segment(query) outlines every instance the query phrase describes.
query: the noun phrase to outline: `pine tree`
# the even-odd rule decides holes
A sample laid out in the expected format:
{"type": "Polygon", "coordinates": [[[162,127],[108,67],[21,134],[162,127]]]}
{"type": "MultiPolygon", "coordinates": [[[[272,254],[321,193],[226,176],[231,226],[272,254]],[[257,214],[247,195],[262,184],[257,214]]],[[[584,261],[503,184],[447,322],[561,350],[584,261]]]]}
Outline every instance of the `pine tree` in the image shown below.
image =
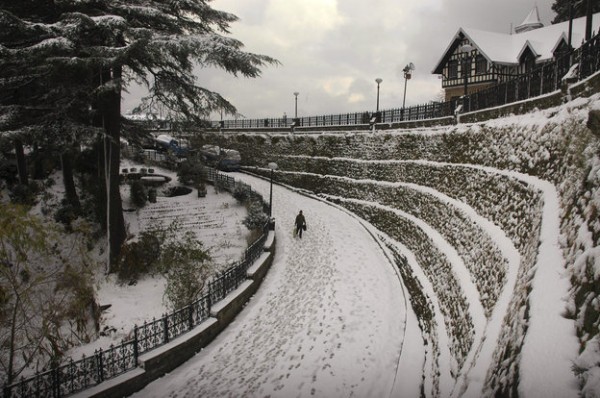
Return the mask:
{"type": "MultiPolygon", "coordinates": [[[[272,58],[243,51],[241,42],[226,36],[230,24],[237,19],[234,15],[212,9],[204,0],[101,0],[89,1],[67,0],[25,0],[20,2],[4,1],[0,3],[0,44],[0,91],[2,119],[0,134],[17,136],[45,125],[28,114],[43,108],[43,119],[54,125],[58,119],[70,127],[71,132],[90,125],[103,129],[103,167],[98,168],[103,172],[107,195],[107,233],[109,240],[108,272],[116,261],[125,233],[118,183],[121,129],[120,101],[122,90],[133,81],[145,83],[150,94],[144,101],[145,107],[158,103],[187,118],[201,118],[213,110],[223,109],[234,114],[235,108],[218,94],[197,85],[193,71],[195,67],[217,66],[232,74],[253,77],[259,76],[261,67],[278,62],[272,58]],[[13,94],[24,91],[29,81],[40,93],[23,97],[13,94]],[[11,125],[7,120],[25,120],[24,125],[11,125]],[[13,84],[18,84],[18,90],[10,90],[13,84]]],[[[69,137],[54,128],[63,141],[69,137]]]]}
{"type": "Polygon", "coordinates": [[[592,13],[600,12],[600,3],[596,0],[556,0],[552,6],[552,10],[557,14],[552,23],[557,23],[569,20],[570,16],[570,9],[569,5],[571,5],[573,14],[573,18],[578,18],[586,15],[588,1],[591,2],[592,13]]]}
{"type": "MultiPolygon", "coordinates": [[[[86,109],[88,105],[81,98],[82,94],[89,96],[89,85],[83,87],[77,71],[71,70],[66,73],[54,68],[50,60],[57,55],[65,53],[64,44],[44,22],[52,22],[51,2],[34,0],[19,2],[5,2],[0,11],[0,112],[4,116],[0,121],[0,133],[3,138],[12,140],[17,153],[21,183],[26,185],[28,174],[25,168],[25,158],[23,154],[23,144],[36,148],[42,147],[47,151],[56,151],[62,155],[67,177],[69,170],[68,150],[77,142],[82,142],[81,132],[88,131],[86,109]]],[[[79,204],[73,184],[68,184],[72,179],[66,178],[67,199],[74,204],[79,204]]]]}

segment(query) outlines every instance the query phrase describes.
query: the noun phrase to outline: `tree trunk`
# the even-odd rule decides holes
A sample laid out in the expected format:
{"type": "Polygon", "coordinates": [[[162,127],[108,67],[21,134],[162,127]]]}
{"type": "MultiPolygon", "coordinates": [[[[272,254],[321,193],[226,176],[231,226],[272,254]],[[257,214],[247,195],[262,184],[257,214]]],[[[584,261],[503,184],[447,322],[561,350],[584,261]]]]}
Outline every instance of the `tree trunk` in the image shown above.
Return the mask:
{"type": "Polygon", "coordinates": [[[78,209],[80,208],[80,203],[76,189],[74,181],[73,170],[72,158],[72,154],[71,150],[61,154],[61,163],[64,183],[65,193],[65,197],[69,204],[78,209]]]}
{"type": "Polygon", "coordinates": [[[15,139],[14,143],[17,161],[17,166],[20,184],[24,185],[28,185],[28,177],[26,161],[23,145],[22,141],[19,139],[15,139]]]}
{"type": "Polygon", "coordinates": [[[105,131],[104,150],[104,165],[107,196],[107,230],[109,245],[107,268],[108,273],[112,272],[118,260],[121,248],[126,236],[119,185],[120,147],[120,112],[121,76],[122,68],[118,66],[109,71],[105,71],[103,81],[108,83],[111,79],[115,87],[107,93],[102,101],[102,114],[105,131]]]}
{"type": "Polygon", "coordinates": [[[44,177],[44,169],[42,160],[43,156],[40,152],[37,144],[34,144],[33,149],[33,179],[38,180],[42,180],[44,177]]]}

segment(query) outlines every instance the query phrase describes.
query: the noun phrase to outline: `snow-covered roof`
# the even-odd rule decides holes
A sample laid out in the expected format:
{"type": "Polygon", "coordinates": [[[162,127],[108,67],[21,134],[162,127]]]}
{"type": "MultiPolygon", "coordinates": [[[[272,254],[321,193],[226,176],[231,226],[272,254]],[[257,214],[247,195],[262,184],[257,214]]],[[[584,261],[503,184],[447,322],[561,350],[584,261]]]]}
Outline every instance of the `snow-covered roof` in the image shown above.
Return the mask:
{"type": "Polygon", "coordinates": [[[539,14],[537,6],[534,7],[522,23],[515,28],[515,32],[519,33],[543,27],[543,23],[540,21],[539,14]]]}
{"type": "MultiPolygon", "coordinates": [[[[537,57],[536,62],[544,62],[553,58],[555,50],[562,41],[566,42],[568,38],[569,21],[559,23],[519,33],[511,34],[492,32],[471,28],[460,28],[453,37],[437,64],[432,73],[440,74],[449,56],[455,48],[455,43],[464,36],[488,61],[496,64],[519,65],[519,57],[528,46],[537,57]]],[[[573,20],[572,37],[572,47],[579,48],[585,36],[586,17],[581,17],[573,20]]],[[[600,13],[593,14],[592,30],[596,32],[600,29],[600,13]]]]}

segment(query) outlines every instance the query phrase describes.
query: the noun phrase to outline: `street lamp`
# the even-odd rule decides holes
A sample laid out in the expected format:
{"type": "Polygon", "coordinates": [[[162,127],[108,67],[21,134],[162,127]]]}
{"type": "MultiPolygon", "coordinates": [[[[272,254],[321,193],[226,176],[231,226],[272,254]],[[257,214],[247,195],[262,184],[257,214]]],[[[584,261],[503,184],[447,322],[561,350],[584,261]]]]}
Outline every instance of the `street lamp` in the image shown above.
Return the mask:
{"type": "Polygon", "coordinates": [[[270,162],[267,166],[271,171],[270,172],[270,192],[269,209],[269,213],[270,223],[272,223],[272,202],[273,182],[273,176],[274,170],[278,169],[278,165],[274,162],[270,162]]]}
{"type": "Polygon", "coordinates": [[[468,76],[470,71],[469,64],[471,58],[470,53],[475,48],[469,44],[465,44],[461,46],[459,51],[464,54],[463,74],[464,78],[464,84],[463,107],[463,111],[467,111],[467,103],[468,81],[468,76]]]}
{"type": "Polygon", "coordinates": [[[467,95],[468,75],[469,73],[468,62],[470,59],[470,52],[475,48],[469,44],[465,44],[460,47],[460,52],[464,54],[464,60],[463,58],[464,64],[463,68],[464,84],[464,93],[465,97],[467,95]]]}
{"type": "Polygon", "coordinates": [[[295,100],[295,119],[299,118],[298,117],[298,106],[297,108],[298,98],[299,92],[294,92],[295,100]]]}
{"type": "Polygon", "coordinates": [[[380,85],[383,80],[380,78],[376,78],[375,80],[377,84],[377,96],[376,111],[378,115],[379,109],[379,99],[380,85]]]}
{"type": "Polygon", "coordinates": [[[407,85],[407,80],[411,78],[411,76],[412,72],[415,68],[414,64],[411,62],[405,66],[403,70],[405,82],[403,99],[402,112],[402,120],[403,120],[405,104],[407,85]]]}

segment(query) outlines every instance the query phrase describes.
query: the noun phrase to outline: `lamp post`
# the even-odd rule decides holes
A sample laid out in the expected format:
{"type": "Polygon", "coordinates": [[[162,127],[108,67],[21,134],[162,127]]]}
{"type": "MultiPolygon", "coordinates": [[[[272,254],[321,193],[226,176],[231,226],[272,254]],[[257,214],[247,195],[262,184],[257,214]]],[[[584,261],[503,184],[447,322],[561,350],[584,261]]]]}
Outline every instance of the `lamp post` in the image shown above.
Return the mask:
{"type": "Polygon", "coordinates": [[[380,85],[383,80],[380,78],[376,78],[375,80],[377,84],[377,96],[376,109],[377,115],[379,112],[379,99],[380,85]]]}
{"type": "Polygon", "coordinates": [[[267,167],[271,170],[270,173],[270,186],[269,207],[269,216],[271,225],[273,223],[272,218],[272,202],[273,182],[273,176],[274,170],[278,169],[278,165],[274,162],[270,162],[267,167]]]}
{"type": "Polygon", "coordinates": [[[464,84],[463,107],[463,112],[467,111],[467,104],[468,82],[468,76],[470,72],[469,63],[471,58],[470,53],[475,48],[469,44],[465,44],[461,46],[459,51],[464,54],[464,58],[463,69],[464,84]]]}
{"type": "Polygon", "coordinates": [[[297,108],[298,98],[299,92],[294,92],[295,100],[295,119],[299,118],[298,117],[298,106],[297,108]]]}
{"type": "Polygon", "coordinates": [[[411,77],[412,72],[415,68],[414,64],[411,62],[405,66],[403,70],[405,82],[403,99],[402,112],[402,120],[404,119],[404,115],[405,103],[407,86],[407,82],[411,77]]]}

